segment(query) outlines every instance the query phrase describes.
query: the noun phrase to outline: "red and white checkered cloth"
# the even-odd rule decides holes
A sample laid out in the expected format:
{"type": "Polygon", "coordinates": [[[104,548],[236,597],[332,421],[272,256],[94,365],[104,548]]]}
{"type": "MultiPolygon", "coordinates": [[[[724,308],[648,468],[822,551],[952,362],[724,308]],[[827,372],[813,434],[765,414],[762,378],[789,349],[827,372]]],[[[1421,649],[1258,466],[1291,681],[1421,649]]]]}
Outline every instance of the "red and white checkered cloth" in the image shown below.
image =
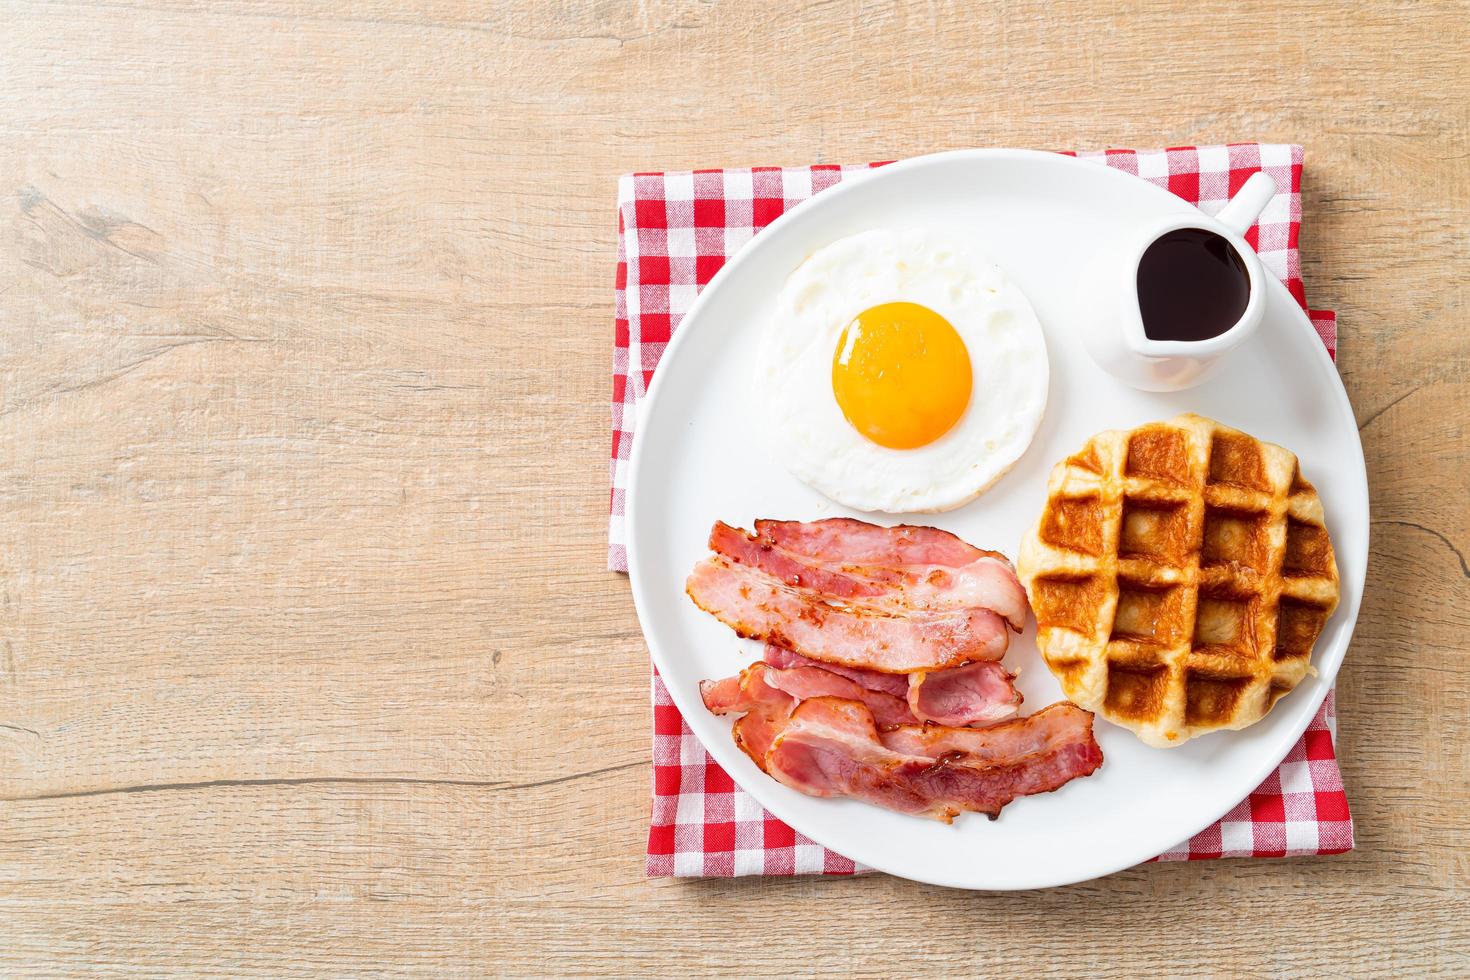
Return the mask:
{"type": "MultiPolygon", "coordinates": [[[[624,515],[628,464],[637,416],[636,407],[671,336],[698,293],[724,263],[758,231],[790,207],[839,182],[845,175],[883,164],[636,173],[620,179],[614,364],[610,568],[626,571],[624,515]]],[[[653,801],[646,870],[650,876],[852,874],[866,869],[798,834],[763,809],[714,762],[685,723],[654,672],[653,801]]],[[[1335,703],[1331,692],[1303,737],[1271,776],[1218,823],[1157,857],[1157,861],[1341,853],[1354,847],[1353,827],[1335,754],[1335,703]]],[[[1280,190],[1245,238],[1306,311],[1329,352],[1336,355],[1335,313],[1307,309],[1299,262],[1301,146],[1246,143],[1144,151],[1124,150],[1078,153],[1079,158],[1128,172],[1163,187],[1211,214],[1219,210],[1251,174],[1264,169],[1280,190]]]]}

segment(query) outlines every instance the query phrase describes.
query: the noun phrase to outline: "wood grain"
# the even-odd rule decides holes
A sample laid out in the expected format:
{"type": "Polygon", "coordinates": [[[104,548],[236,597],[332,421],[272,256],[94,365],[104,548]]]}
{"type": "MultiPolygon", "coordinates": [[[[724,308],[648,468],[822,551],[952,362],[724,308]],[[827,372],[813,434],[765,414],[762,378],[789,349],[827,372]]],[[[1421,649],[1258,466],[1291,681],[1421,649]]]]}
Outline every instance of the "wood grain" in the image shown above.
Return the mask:
{"type": "Polygon", "coordinates": [[[0,79],[0,973],[405,974],[995,974],[1017,970],[1072,975],[1463,974],[1469,971],[1470,497],[1466,491],[1470,381],[1465,272],[1470,266],[1470,5],[1232,2],[722,5],[232,1],[215,3],[7,3],[0,79]],[[963,145],[1152,146],[1238,139],[1306,144],[1304,274],[1313,304],[1340,312],[1342,373],[1360,417],[1375,506],[1369,590],[1340,686],[1342,749],[1360,848],[1339,858],[1152,866],[1045,894],[964,895],[890,879],[649,882],[641,876],[649,775],[646,653],[623,578],[604,571],[615,176],[631,169],[885,159],[963,145]]]}

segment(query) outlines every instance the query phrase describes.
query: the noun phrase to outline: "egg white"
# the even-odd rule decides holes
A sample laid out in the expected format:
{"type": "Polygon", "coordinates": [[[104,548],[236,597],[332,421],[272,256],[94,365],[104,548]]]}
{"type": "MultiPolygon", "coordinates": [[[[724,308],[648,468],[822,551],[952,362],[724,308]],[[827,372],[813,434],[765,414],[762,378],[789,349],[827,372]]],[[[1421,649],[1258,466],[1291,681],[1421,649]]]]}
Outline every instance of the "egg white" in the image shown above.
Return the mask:
{"type": "Polygon", "coordinates": [[[780,292],[760,350],[755,387],[758,402],[763,405],[775,455],[794,475],[836,502],[855,509],[898,513],[948,511],[973,499],[1006,472],[1030,445],[1045,409],[1050,371],[1042,328],[1023,293],[962,229],[932,228],[873,230],[841,239],[817,251],[792,274],[780,292]],[[908,450],[885,448],[865,438],[843,415],[832,388],[832,361],[841,330],[864,310],[887,302],[917,302],[947,319],[966,345],[973,375],[972,394],[963,416],[947,433],[928,445],[908,450]]]}

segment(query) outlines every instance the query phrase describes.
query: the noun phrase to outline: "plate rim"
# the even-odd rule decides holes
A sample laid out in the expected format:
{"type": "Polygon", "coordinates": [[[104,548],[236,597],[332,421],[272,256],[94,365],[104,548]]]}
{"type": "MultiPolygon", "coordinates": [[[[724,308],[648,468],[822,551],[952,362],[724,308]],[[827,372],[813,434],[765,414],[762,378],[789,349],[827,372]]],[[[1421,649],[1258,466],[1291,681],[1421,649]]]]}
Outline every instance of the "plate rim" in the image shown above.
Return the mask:
{"type": "MultiPolygon", "coordinates": [[[[1048,165],[1077,166],[1102,179],[1123,181],[1136,191],[1140,184],[1173,210],[1198,210],[1195,206],[1147,180],[1067,154],[1019,148],[976,148],[945,151],[909,158],[845,176],[842,182],[797,204],[760,230],[767,233],[790,222],[821,199],[826,207],[873,181],[912,170],[958,162],[999,160],[1044,162],[1048,165]]],[[[1302,712],[1302,721],[1289,727],[1276,748],[1260,753],[1265,761],[1254,768],[1250,785],[1257,786],[1276,769],[1302,736],[1330,692],[1352,642],[1358,620],[1371,546],[1371,500],[1360,433],[1352,426],[1353,463],[1363,502],[1362,527],[1364,558],[1352,579],[1343,582],[1352,598],[1350,619],[1344,622],[1340,654],[1330,672],[1323,671],[1320,691],[1311,696],[1311,708],[1302,712]]],[[[1057,887],[1109,876],[1154,858],[1154,852],[1135,856],[1129,853],[1106,870],[1045,876],[1030,884],[978,884],[972,881],[915,875],[880,861],[862,860],[867,867],[898,877],[944,887],[981,891],[1005,891],[1057,887]]],[[[1340,413],[1357,420],[1340,374],[1305,311],[1275,274],[1268,277],[1270,294],[1290,311],[1289,318],[1311,334],[1318,368],[1325,367],[1330,382],[1322,386],[1337,400],[1340,413]]],[[[755,236],[726,261],[692,303],[659,360],[662,365],[678,353],[693,331],[688,327],[721,291],[717,287],[755,254],[755,236]]],[[[652,608],[640,572],[639,509],[630,503],[625,512],[628,575],[636,612],[653,667],[664,667],[645,626],[645,609],[652,608]]],[[[672,373],[655,369],[651,382],[637,406],[638,432],[646,432],[643,420],[651,414],[672,373]]],[[[634,502],[648,442],[635,436],[629,459],[627,499],[634,502]]],[[[676,707],[684,716],[703,706],[683,703],[673,686],[664,685],[676,707]]],[[[1236,803],[1203,821],[1180,840],[1185,841],[1222,818],[1236,803]]],[[[788,820],[773,810],[763,794],[730,777],[778,819],[788,820]]],[[[695,738],[718,763],[721,755],[690,726],[695,738]]],[[[821,835],[802,827],[794,828],[826,848],[821,835]]]]}

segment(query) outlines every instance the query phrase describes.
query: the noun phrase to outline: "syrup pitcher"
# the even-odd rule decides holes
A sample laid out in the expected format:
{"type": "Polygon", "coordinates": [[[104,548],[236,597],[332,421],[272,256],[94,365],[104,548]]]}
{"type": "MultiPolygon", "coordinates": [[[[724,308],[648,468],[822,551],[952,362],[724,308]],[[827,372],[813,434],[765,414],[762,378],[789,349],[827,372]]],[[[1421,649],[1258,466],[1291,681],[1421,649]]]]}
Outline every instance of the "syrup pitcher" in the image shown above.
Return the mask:
{"type": "Polygon", "coordinates": [[[1177,391],[1197,385],[1214,372],[1227,354],[1254,333],[1264,315],[1267,282],[1259,258],[1242,237],[1277,191],[1270,176],[1259,172],[1251,176],[1214,218],[1194,209],[1154,221],[1104,249],[1089,267],[1087,295],[1104,298],[1093,321],[1083,332],[1089,352],[1098,365],[1128,385],[1147,391],[1177,391]]]}

